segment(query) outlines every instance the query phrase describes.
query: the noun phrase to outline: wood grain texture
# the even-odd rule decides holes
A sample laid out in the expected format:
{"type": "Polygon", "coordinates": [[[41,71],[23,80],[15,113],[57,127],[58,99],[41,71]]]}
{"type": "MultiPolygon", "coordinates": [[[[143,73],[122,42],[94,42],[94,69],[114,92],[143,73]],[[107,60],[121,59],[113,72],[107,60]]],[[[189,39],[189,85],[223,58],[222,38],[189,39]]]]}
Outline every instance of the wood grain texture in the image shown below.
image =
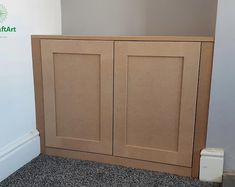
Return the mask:
{"type": "Polygon", "coordinates": [[[42,70],[41,57],[41,46],[40,41],[42,41],[38,38],[33,38],[32,41],[32,51],[33,65],[34,85],[35,95],[35,99],[36,119],[36,126],[39,132],[40,136],[41,153],[45,153],[45,134],[44,115],[44,106],[43,102],[44,98],[43,91],[42,70]]]}
{"type": "Polygon", "coordinates": [[[114,110],[114,155],[124,157],[152,161],[182,166],[191,167],[195,117],[198,77],[201,42],[124,42],[115,42],[115,65],[114,110]]]}
{"type": "Polygon", "coordinates": [[[212,42],[214,41],[214,37],[208,36],[203,37],[201,36],[74,36],[56,35],[35,35],[31,36],[34,38],[47,39],[67,40],[94,40],[99,41],[97,40],[106,41],[159,41],[178,42],[201,42],[203,41],[212,42]]]}
{"type": "Polygon", "coordinates": [[[192,176],[194,177],[198,177],[199,175],[200,157],[200,153],[202,149],[206,147],[207,127],[208,119],[209,103],[210,95],[211,79],[213,60],[213,51],[214,43],[210,42],[202,42],[201,51],[200,69],[199,74],[198,92],[197,99],[196,121],[195,128],[194,147],[192,171],[192,176]]]}
{"type": "Polygon", "coordinates": [[[170,173],[182,176],[190,176],[191,174],[191,168],[171,165],[158,163],[156,162],[150,162],[132,159],[124,158],[113,156],[98,154],[83,152],[68,150],[58,149],[46,147],[46,154],[53,156],[58,156],[75,159],[88,160],[93,161],[110,164],[119,165],[134,168],[144,169],[154,171],[158,171],[163,172],[170,173]]]}
{"type": "Polygon", "coordinates": [[[113,93],[113,42],[109,41],[74,41],[52,40],[41,40],[42,63],[44,94],[45,135],[45,142],[46,146],[84,151],[108,154],[112,154],[112,127],[113,93]]]}

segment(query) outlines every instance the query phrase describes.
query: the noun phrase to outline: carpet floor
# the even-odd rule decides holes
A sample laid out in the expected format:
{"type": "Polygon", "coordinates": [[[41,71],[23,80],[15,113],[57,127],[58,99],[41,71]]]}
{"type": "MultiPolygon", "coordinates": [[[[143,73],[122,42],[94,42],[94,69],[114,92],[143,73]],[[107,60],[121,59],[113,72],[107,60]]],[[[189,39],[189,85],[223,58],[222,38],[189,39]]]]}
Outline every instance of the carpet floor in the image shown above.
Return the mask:
{"type": "Polygon", "coordinates": [[[43,155],[40,155],[29,163],[0,183],[0,187],[74,187],[78,186],[87,187],[94,187],[98,186],[103,187],[119,186],[128,187],[219,187],[219,184],[201,182],[198,180],[187,177],[183,177],[162,173],[124,167],[98,163],[89,161],[85,161],[61,158],[62,157],[55,157],[43,155]]]}

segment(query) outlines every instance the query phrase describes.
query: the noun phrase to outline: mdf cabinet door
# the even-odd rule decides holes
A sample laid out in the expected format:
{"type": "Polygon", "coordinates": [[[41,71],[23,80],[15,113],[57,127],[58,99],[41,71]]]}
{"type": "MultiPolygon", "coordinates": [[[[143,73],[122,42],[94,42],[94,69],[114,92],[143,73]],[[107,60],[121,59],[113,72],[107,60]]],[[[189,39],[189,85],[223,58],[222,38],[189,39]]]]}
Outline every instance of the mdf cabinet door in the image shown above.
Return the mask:
{"type": "Polygon", "coordinates": [[[115,42],[115,73],[114,78],[115,82],[114,87],[114,155],[124,157],[182,166],[191,167],[192,159],[196,101],[198,80],[200,49],[200,42],[129,42],[115,42]]]}
{"type": "Polygon", "coordinates": [[[112,135],[113,91],[113,41],[90,41],[68,40],[42,40],[41,44],[44,99],[45,129],[45,141],[46,147],[50,147],[99,153],[106,154],[112,154],[112,135]]]}

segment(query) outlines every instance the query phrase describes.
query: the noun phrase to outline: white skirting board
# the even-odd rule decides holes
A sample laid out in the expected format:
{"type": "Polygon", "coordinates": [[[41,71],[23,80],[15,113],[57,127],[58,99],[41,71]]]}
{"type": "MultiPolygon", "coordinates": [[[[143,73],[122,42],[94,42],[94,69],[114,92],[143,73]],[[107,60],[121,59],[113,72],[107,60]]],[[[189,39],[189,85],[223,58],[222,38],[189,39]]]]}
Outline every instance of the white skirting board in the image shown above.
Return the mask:
{"type": "Polygon", "coordinates": [[[6,178],[17,170],[36,157],[40,154],[40,143],[39,132],[36,130],[34,130],[13,142],[0,149],[0,182],[6,178]]]}

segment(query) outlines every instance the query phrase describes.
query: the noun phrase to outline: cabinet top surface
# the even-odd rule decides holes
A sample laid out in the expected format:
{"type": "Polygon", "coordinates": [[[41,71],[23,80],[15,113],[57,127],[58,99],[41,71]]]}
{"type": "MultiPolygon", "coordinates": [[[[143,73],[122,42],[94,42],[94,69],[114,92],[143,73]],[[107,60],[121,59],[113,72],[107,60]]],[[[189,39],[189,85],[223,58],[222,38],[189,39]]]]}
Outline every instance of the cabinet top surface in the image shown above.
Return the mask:
{"type": "Polygon", "coordinates": [[[164,41],[175,42],[179,41],[184,42],[214,42],[214,37],[210,36],[83,36],[55,35],[32,35],[32,39],[47,39],[66,40],[93,40],[112,41],[164,41]]]}

